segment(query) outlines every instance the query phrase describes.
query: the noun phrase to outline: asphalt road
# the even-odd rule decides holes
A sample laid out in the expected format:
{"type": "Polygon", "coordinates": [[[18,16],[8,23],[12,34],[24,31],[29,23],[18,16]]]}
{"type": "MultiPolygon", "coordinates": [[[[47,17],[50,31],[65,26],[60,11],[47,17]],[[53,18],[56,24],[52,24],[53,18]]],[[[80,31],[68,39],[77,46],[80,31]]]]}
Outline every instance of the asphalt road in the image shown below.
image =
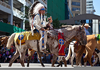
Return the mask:
{"type": "MultiPolygon", "coordinates": [[[[30,63],[30,65],[31,66],[27,67],[27,64],[25,62],[25,67],[22,67],[20,63],[13,63],[11,67],[8,67],[9,63],[0,63],[1,65],[0,69],[1,68],[58,68],[58,67],[51,67],[51,64],[48,64],[44,63],[45,67],[42,67],[40,63],[30,63]]],[[[76,67],[76,65],[73,66],[75,67],[70,66],[72,65],[67,65],[67,67],[64,67],[64,64],[63,67],[59,67],[60,68],[72,68],[76,67]]],[[[86,67],[90,67],[92,66],[88,66],[86,67]]],[[[57,64],[54,65],[57,66],[57,64]]],[[[79,65],[78,67],[80,67],[79,65]]],[[[82,67],[84,67],[83,65],[82,67]]]]}

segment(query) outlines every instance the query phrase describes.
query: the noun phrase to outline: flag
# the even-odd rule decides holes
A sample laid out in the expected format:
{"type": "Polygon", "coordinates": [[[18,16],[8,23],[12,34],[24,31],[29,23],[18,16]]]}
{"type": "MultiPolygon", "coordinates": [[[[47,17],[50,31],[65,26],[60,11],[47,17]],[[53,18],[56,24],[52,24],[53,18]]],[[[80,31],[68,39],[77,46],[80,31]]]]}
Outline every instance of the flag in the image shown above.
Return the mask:
{"type": "Polygon", "coordinates": [[[64,53],[65,46],[63,33],[58,33],[58,41],[59,51],[58,55],[59,53],[59,56],[65,56],[65,51],[64,53]]]}

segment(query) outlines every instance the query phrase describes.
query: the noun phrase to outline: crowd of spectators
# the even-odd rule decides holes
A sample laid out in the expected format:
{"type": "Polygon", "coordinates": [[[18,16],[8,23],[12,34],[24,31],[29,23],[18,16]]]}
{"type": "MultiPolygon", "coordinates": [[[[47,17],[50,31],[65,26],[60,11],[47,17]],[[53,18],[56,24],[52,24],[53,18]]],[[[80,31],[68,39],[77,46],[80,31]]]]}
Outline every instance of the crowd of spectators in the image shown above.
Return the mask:
{"type": "MultiPolygon", "coordinates": [[[[6,47],[2,47],[0,51],[0,63],[9,63],[11,58],[12,58],[15,52],[16,48],[12,45],[10,50],[9,51],[6,47]]],[[[43,54],[45,55],[41,57],[41,58],[44,64],[45,63],[52,63],[52,59],[53,55],[51,54],[50,53],[47,57],[46,54],[43,54]]],[[[40,61],[38,59],[37,53],[35,52],[31,59],[30,63],[39,63],[40,61]]],[[[25,59],[25,63],[27,63],[28,53],[26,53],[25,59]]],[[[19,61],[20,57],[19,57],[13,62],[15,63],[19,63],[19,61]]],[[[82,62],[81,60],[82,66],[84,63],[83,58],[85,54],[84,54],[82,58],[82,62]]],[[[96,66],[100,66],[99,60],[95,65],[96,66]]],[[[71,60],[69,59],[67,62],[67,64],[71,64],[71,60]]],[[[65,52],[66,56],[65,54],[66,57],[68,53],[68,48],[65,52]]],[[[92,58],[92,62],[94,62],[95,61],[93,55],[92,58]]],[[[74,57],[74,65],[75,63],[76,65],[75,61],[76,62],[74,57]]],[[[87,62],[87,65],[89,65],[89,62],[87,62]]],[[[56,63],[57,63],[57,62],[56,61],[56,63]]]]}
{"type": "MultiPolygon", "coordinates": [[[[11,58],[12,58],[16,50],[16,49],[12,44],[11,49],[8,50],[6,47],[2,47],[0,51],[0,63],[9,63],[11,58]]],[[[46,54],[43,54],[45,55],[41,57],[42,61],[45,63],[51,63],[52,55],[50,53],[47,57],[46,54]]],[[[31,60],[30,63],[39,63],[40,61],[38,59],[37,52],[35,52],[34,55],[33,55],[31,60]]],[[[27,63],[28,53],[26,53],[25,59],[25,63],[27,63]]],[[[14,63],[19,63],[19,61],[20,57],[18,57],[15,61],[14,63]]]]}

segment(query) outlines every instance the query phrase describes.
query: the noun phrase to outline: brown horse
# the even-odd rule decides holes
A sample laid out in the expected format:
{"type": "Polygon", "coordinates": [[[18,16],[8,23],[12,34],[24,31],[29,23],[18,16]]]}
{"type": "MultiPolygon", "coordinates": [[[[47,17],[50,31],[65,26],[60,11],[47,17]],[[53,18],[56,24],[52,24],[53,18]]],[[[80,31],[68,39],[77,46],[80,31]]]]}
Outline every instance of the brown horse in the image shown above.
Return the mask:
{"type": "MultiPolygon", "coordinates": [[[[68,56],[66,58],[67,61],[70,57],[70,56],[72,52],[71,60],[71,64],[73,68],[73,60],[76,54],[76,65],[78,65],[77,59],[79,61],[80,61],[79,63],[80,63],[80,67],[81,65],[82,67],[81,62],[81,60],[78,59],[82,59],[81,58],[83,56],[78,54],[81,54],[79,53],[84,54],[82,53],[86,54],[86,51],[85,46],[81,46],[77,41],[74,41],[70,43],[69,48],[68,56]],[[80,56],[80,58],[79,57],[80,56]]],[[[95,61],[93,64],[94,65],[97,63],[98,57],[97,53],[95,52],[92,54],[94,55],[96,60],[95,61]]],[[[90,46],[89,45],[89,47],[90,47],[90,46]]]]}
{"type": "MultiPolygon", "coordinates": [[[[86,51],[86,54],[84,58],[84,64],[86,67],[86,62],[89,61],[90,65],[93,66],[92,61],[91,63],[91,58],[94,52],[95,52],[95,48],[98,48],[96,49],[100,50],[100,44],[98,43],[97,43],[95,35],[88,35],[87,38],[87,43],[85,47],[86,51]]],[[[80,60],[82,56],[81,54],[80,56],[80,52],[83,53],[84,51],[84,49],[80,49],[82,50],[77,54],[77,60],[76,60],[78,65],[79,62],[80,64],[80,60]]]]}
{"type": "Polygon", "coordinates": [[[5,37],[1,37],[0,40],[0,46],[5,46],[5,48],[9,37],[10,36],[3,36],[5,37]]]}
{"type": "MultiPolygon", "coordinates": [[[[5,36],[0,36],[0,50],[3,46],[6,47],[7,41],[9,37],[10,36],[7,36],[3,35],[5,36]]],[[[1,64],[0,66],[1,68],[1,64]]]]}

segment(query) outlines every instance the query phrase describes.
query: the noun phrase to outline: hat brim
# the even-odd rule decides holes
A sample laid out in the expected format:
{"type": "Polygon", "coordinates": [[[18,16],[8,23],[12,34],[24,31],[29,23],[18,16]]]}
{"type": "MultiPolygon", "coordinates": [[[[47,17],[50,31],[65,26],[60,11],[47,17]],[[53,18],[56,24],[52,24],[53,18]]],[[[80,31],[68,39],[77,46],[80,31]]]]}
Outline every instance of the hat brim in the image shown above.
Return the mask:
{"type": "Polygon", "coordinates": [[[90,26],[85,26],[88,27],[92,27],[90,26]]]}

